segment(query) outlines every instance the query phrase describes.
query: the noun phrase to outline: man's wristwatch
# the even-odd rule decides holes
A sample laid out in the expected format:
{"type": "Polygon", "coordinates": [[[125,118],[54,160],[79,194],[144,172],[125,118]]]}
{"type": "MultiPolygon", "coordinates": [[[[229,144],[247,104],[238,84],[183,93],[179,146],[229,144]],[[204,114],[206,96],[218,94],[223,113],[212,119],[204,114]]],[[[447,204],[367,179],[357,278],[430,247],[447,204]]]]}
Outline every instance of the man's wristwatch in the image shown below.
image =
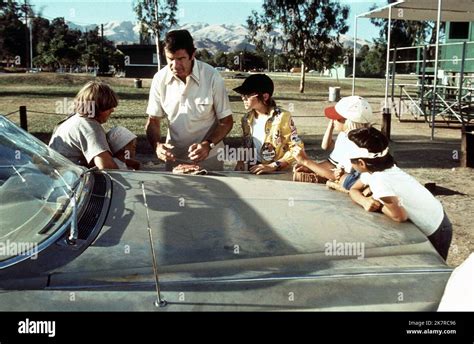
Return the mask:
{"type": "Polygon", "coordinates": [[[215,144],[211,141],[213,140],[208,139],[204,140],[209,143],[210,150],[211,148],[212,150],[215,146],[215,144]]]}

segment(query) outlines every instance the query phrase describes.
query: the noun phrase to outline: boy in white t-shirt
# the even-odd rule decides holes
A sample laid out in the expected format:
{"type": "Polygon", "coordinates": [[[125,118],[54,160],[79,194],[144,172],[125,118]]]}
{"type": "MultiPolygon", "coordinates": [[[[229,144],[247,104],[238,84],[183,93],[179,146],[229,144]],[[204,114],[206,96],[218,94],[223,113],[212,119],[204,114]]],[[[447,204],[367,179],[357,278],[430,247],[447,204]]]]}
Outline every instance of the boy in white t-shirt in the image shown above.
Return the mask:
{"type": "Polygon", "coordinates": [[[373,127],[357,129],[349,132],[348,137],[353,144],[349,154],[353,168],[361,173],[361,178],[350,188],[350,197],[367,211],[381,211],[393,220],[399,222],[410,220],[425,234],[441,256],[446,260],[452,237],[452,226],[441,204],[430,192],[411,176],[397,167],[392,156],[388,152],[388,139],[379,131],[373,127]],[[372,192],[372,197],[365,197],[361,191],[368,185],[372,192]]]}

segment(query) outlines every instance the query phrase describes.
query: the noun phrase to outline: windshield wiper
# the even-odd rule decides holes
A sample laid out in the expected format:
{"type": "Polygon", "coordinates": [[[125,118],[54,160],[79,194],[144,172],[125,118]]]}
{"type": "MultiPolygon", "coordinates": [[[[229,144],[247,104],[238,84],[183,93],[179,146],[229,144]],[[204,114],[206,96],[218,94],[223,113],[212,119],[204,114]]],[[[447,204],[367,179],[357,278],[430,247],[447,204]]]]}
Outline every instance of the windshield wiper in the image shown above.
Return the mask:
{"type": "Polygon", "coordinates": [[[75,245],[78,238],[78,234],[77,211],[77,204],[76,191],[83,177],[89,173],[90,173],[95,171],[99,169],[95,166],[82,172],[71,187],[56,168],[54,171],[61,179],[67,188],[69,192],[64,191],[65,194],[69,199],[72,206],[72,216],[70,234],[66,241],[70,245],[75,245]]]}

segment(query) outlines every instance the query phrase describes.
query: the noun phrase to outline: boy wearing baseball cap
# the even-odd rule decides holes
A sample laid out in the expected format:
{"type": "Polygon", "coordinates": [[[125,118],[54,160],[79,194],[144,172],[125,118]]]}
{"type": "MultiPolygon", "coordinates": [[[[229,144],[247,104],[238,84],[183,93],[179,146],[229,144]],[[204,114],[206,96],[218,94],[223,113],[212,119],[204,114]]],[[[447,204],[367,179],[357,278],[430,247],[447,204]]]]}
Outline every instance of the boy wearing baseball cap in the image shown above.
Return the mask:
{"type": "MultiPolygon", "coordinates": [[[[294,149],[298,147],[303,148],[303,142],[298,136],[296,127],[292,118],[291,113],[277,106],[272,96],[274,91],[274,84],[270,77],[264,74],[254,74],[245,79],[242,85],[233,90],[241,95],[245,109],[249,111],[242,119],[243,143],[244,148],[248,151],[254,151],[256,154],[256,161],[249,161],[249,171],[257,175],[261,174],[270,173],[288,168],[294,161],[293,155],[294,149]]],[[[245,166],[244,161],[239,161],[234,169],[239,170],[244,170],[245,166]]]]}
{"type": "Polygon", "coordinates": [[[319,180],[337,181],[340,186],[347,192],[359,177],[360,173],[352,169],[351,162],[347,155],[348,150],[353,145],[348,141],[347,133],[352,130],[359,128],[370,127],[373,120],[373,116],[372,109],[368,101],[359,96],[349,96],[341,99],[335,106],[327,107],[324,112],[326,117],[330,120],[322,141],[321,147],[325,150],[333,150],[326,161],[318,162],[312,161],[303,150],[297,150],[295,157],[298,164],[295,168],[295,172],[315,172],[319,180]],[[339,131],[336,141],[333,141],[333,130],[339,131]]]}

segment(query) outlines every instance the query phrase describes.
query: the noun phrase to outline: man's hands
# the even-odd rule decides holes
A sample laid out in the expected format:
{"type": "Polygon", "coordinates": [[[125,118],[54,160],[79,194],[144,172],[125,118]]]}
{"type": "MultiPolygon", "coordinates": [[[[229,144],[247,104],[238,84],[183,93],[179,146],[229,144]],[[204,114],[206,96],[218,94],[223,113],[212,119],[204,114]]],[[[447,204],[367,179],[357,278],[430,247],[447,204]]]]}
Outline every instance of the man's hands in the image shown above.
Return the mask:
{"type": "Polygon", "coordinates": [[[171,153],[171,149],[175,147],[169,144],[164,144],[158,143],[156,147],[156,154],[158,158],[159,159],[166,162],[169,161],[174,161],[176,160],[175,156],[171,153]]]}
{"type": "MultiPolygon", "coordinates": [[[[195,162],[199,162],[205,160],[208,156],[211,148],[208,141],[197,144],[197,143],[192,144],[188,149],[188,157],[191,161],[195,162]]],[[[174,146],[170,144],[166,144],[158,143],[156,147],[156,154],[159,159],[166,162],[171,161],[171,162],[176,161],[176,157],[174,155],[171,151],[174,147],[174,146]]]]}
{"type": "Polygon", "coordinates": [[[155,151],[157,158],[165,162],[170,161],[175,161],[175,157],[170,151],[175,147],[169,144],[164,144],[159,142],[160,138],[160,118],[156,117],[148,117],[147,122],[145,127],[147,135],[148,140],[153,147],[155,147],[155,151]]]}
{"type": "Polygon", "coordinates": [[[198,144],[196,143],[192,144],[188,149],[188,156],[191,161],[195,162],[199,162],[205,160],[208,156],[211,149],[210,147],[210,143],[206,141],[198,144]]]}

